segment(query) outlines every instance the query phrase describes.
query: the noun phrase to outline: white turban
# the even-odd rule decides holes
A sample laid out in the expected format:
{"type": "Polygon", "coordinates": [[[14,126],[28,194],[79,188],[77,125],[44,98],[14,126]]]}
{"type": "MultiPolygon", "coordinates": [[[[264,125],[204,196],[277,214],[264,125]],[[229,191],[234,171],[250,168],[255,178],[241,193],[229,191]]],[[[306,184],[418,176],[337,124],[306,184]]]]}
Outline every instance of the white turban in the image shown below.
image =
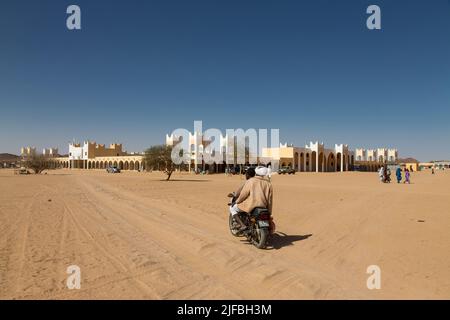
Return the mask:
{"type": "Polygon", "coordinates": [[[266,176],[268,174],[268,170],[267,168],[262,166],[258,166],[255,170],[256,175],[259,176],[266,176]]]}

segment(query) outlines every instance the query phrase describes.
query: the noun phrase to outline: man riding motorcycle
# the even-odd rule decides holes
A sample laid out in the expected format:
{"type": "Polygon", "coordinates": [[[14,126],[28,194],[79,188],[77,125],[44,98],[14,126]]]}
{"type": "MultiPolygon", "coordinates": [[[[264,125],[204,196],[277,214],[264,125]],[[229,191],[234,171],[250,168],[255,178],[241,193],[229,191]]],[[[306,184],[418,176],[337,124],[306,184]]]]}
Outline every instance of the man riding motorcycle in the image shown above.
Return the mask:
{"type": "MultiPolygon", "coordinates": [[[[241,192],[245,185],[248,180],[254,177],[256,173],[254,168],[250,167],[245,171],[246,180],[233,194],[234,198],[239,198],[241,192]]],[[[235,220],[239,223],[240,227],[239,231],[243,231],[247,228],[246,227],[242,220],[240,219],[239,215],[235,215],[240,211],[238,209],[234,210],[231,209],[233,207],[230,207],[230,212],[231,212],[235,220]]]]}
{"type": "Polygon", "coordinates": [[[240,220],[238,213],[243,212],[248,213],[252,212],[256,208],[267,208],[272,213],[272,207],[273,191],[271,183],[266,177],[268,172],[266,167],[259,166],[255,170],[256,176],[247,180],[241,189],[234,205],[230,207],[230,212],[234,218],[241,226],[239,231],[243,231],[247,229],[247,226],[240,220]]]}
{"type": "Polygon", "coordinates": [[[237,198],[238,198],[246,182],[251,178],[255,177],[255,168],[251,167],[247,169],[245,173],[246,181],[234,192],[234,196],[237,198]]]}

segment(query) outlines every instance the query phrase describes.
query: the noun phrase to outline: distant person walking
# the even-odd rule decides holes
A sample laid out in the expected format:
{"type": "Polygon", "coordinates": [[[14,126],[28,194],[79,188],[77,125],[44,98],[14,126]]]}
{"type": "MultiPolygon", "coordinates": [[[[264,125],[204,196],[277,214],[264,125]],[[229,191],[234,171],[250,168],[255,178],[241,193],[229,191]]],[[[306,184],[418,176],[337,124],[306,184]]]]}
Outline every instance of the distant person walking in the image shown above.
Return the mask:
{"type": "Polygon", "coordinates": [[[432,174],[435,174],[435,171],[433,166],[431,170],[432,174]]]}
{"type": "Polygon", "coordinates": [[[381,181],[385,183],[389,183],[390,181],[390,171],[385,164],[382,168],[382,170],[381,181]]]}
{"type": "Polygon", "coordinates": [[[384,167],[382,166],[379,171],[378,174],[379,172],[379,178],[382,183],[384,179],[384,167]]]}
{"type": "Polygon", "coordinates": [[[385,181],[386,183],[390,183],[391,181],[391,172],[389,168],[390,167],[385,166],[385,181]]]}
{"type": "Polygon", "coordinates": [[[397,182],[400,183],[402,179],[402,170],[399,166],[396,170],[396,174],[397,182]]]}
{"type": "Polygon", "coordinates": [[[404,183],[406,183],[410,184],[410,171],[407,169],[405,169],[405,179],[404,183]]]}

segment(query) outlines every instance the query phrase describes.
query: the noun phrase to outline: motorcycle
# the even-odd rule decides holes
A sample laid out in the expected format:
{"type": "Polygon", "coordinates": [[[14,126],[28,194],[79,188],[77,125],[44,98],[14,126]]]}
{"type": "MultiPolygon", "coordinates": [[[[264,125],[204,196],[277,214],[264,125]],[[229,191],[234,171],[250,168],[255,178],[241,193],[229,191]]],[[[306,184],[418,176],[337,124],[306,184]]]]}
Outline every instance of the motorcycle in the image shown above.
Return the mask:
{"type": "MultiPolygon", "coordinates": [[[[240,219],[248,228],[244,231],[240,231],[241,224],[237,222],[233,215],[229,212],[229,226],[231,234],[236,237],[241,237],[245,236],[250,243],[260,249],[266,248],[270,235],[274,233],[275,227],[271,214],[267,208],[255,208],[250,214],[243,212],[238,213],[240,219]]],[[[231,200],[228,204],[229,206],[233,206],[237,200],[234,193],[230,193],[228,196],[231,200]]]]}

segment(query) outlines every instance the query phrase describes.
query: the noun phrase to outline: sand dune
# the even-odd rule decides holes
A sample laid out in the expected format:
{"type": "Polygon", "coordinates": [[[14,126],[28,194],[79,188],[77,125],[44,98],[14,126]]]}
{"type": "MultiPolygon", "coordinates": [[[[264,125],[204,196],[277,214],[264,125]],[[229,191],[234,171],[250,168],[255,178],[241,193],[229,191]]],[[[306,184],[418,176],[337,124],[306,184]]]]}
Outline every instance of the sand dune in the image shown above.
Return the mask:
{"type": "Polygon", "coordinates": [[[243,182],[242,177],[174,175],[175,181],[165,182],[159,174],[125,172],[114,176],[102,171],[76,171],[60,170],[39,176],[14,176],[11,170],[1,170],[0,175],[0,299],[204,299],[385,299],[450,298],[450,172],[413,173],[411,185],[380,184],[375,173],[346,173],[302,174],[274,177],[274,214],[278,232],[274,237],[272,250],[259,250],[229,234],[227,222],[227,194],[243,182]],[[383,287],[379,290],[368,290],[366,286],[366,268],[370,265],[380,265],[383,287]],[[81,290],[70,290],[66,287],[67,269],[71,264],[81,267],[81,290]]]}

